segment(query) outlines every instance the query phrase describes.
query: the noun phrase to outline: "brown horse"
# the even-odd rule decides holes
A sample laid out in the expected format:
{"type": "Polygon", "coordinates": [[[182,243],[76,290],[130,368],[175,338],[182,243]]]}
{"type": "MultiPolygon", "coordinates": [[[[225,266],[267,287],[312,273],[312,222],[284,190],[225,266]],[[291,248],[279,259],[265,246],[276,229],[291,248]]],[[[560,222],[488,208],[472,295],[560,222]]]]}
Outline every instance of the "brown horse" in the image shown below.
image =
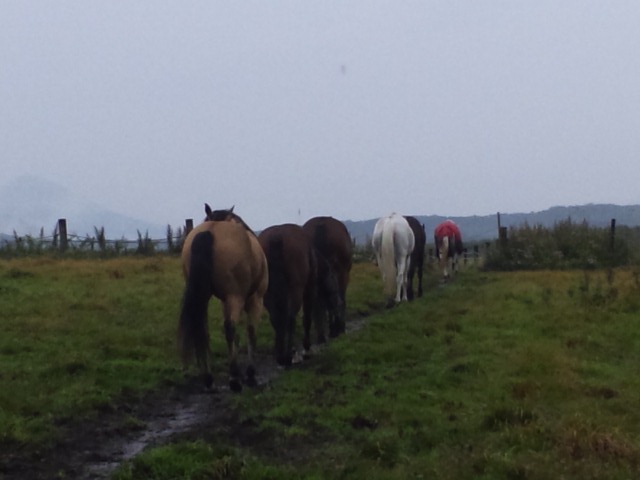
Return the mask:
{"type": "Polygon", "coordinates": [[[423,275],[424,255],[426,239],[426,235],[424,227],[414,216],[405,216],[414,234],[415,244],[410,259],[410,263],[408,272],[407,291],[408,300],[414,300],[413,281],[414,275],[417,275],[418,282],[417,293],[417,297],[421,297],[423,293],[423,284],[422,286],[423,275]]]}
{"type": "Polygon", "coordinates": [[[345,332],[346,320],[346,293],[349,282],[352,259],[353,245],[348,231],[343,223],[329,216],[322,216],[309,219],[302,227],[312,239],[317,252],[319,261],[318,302],[316,310],[319,341],[323,341],[324,333],[324,324],[328,314],[329,320],[329,337],[335,337],[345,332]],[[338,295],[336,303],[333,288],[337,280],[338,295]]]}
{"type": "Polygon", "coordinates": [[[316,293],[317,263],[315,252],[311,239],[300,226],[293,224],[270,226],[259,234],[258,239],[266,255],[269,273],[269,285],[264,300],[266,309],[269,313],[270,320],[275,332],[275,352],[278,363],[282,365],[291,365],[294,353],[294,337],[296,318],[299,311],[303,310],[304,339],[303,346],[308,351],[310,347],[310,330],[316,293]]]}
{"type": "Polygon", "coordinates": [[[263,300],[268,284],[268,269],[266,259],[254,235],[243,226],[234,222],[207,221],[194,228],[186,237],[182,251],[183,272],[186,283],[181,310],[178,333],[183,363],[186,367],[194,355],[208,388],[214,382],[209,367],[209,356],[210,350],[208,324],[208,303],[212,295],[220,300],[223,308],[225,338],[227,342],[229,357],[230,387],[235,391],[242,390],[241,377],[237,359],[236,325],[243,311],[247,312],[248,360],[246,379],[248,385],[255,385],[255,369],[253,355],[255,348],[255,329],[263,310],[263,300]]]}
{"type": "Polygon", "coordinates": [[[463,254],[463,246],[461,233],[457,225],[451,220],[447,220],[436,226],[434,233],[434,239],[436,247],[436,257],[439,258],[440,266],[443,271],[443,275],[445,279],[449,279],[449,273],[448,269],[449,259],[451,259],[452,271],[455,275],[458,269],[458,256],[463,254]]]}

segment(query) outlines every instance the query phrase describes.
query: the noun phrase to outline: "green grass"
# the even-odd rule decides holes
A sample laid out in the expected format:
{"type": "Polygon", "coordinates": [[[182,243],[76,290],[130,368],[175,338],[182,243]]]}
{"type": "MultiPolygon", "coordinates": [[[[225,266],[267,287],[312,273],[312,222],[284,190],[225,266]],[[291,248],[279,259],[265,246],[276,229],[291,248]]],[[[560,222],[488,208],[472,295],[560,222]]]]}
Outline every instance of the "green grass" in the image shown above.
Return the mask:
{"type": "MultiPolygon", "coordinates": [[[[549,479],[623,479],[640,477],[640,376],[640,284],[637,270],[487,273],[470,269],[446,286],[439,285],[431,271],[424,298],[385,311],[378,271],[370,263],[355,264],[349,294],[349,319],[370,315],[363,328],[331,342],[324,351],[275,379],[268,388],[245,390],[233,399],[237,420],[195,442],[184,441],[149,450],[117,470],[116,479],[328,478],[549,479]]],[[[160,257],[143,259],[83,260],[24,259],[0,262],[0,309],[3,334],[0,338],[0,440],[5,450],[44,445],[55,441],[59,425],[69,418],[87,418],[112,410],[154,388],[182,381],[174,337],[182,287],[178,259],[160,257]]],[[[217,370],[223,371],[226,359],[222,336],[211,332],[217,370]]],[[[259,340],[262,349],[271,348],[270,323],[262,322],[259,340]]]]}
{"type": "Polygon", "coordinates": [[[37,259],[20,259],[0,262],[0,310],[2,314],[0,344],[0,443],[8,449],[23,447],[37,448],[55,440],[58,432],[56,425],[74,419],[116,409],[123,403],[137,398],[163,381],[179,381],[176,359],[175,332],[182,283],[177,259],[159,257],[143,259],[81,260],[53,260],[42,257],[37,259]]]}
{"type": "MultiPolygon", "coordinates": [[[[490,273],[468,272],[444,288],[431,284],[426,298],[371,316],[366,328],[333,342],[320,356],[278,378],[269,390],[244,393],[235,399],[240,424],[251,426],[253,442],[245,441],[243,450],[228,452],[239,465],[232,478],[253,478],[257,470],[267,478],[419,478],[462,479],[637,478],[640,473],[640,381],[636,373],[640,354],[640,312],[636,299],[640,291],[631,271],[618,271],[613,282],[603,273],[591,272],[587,282],[581,272],[490,273]]],[[[152,449],[130,464],[116,478],[145,478],[139,474],[155,462],[152,449]]],[[[351,304],[371,303],[370,292],[351,291],[351,304]]],[[[222,434],[209,443],[220,449],[234,441],[222,434]]],[[[202,459],[202,465],[215,465],[220,459],[213,452],[202,459]]],[[[168,457],[185,443],[163,448],[168,457]]],[[[162,474],[148,478],[173,478],[162,474]]],[[[376,274],[366,267],[366,275],[376,274]]]]}

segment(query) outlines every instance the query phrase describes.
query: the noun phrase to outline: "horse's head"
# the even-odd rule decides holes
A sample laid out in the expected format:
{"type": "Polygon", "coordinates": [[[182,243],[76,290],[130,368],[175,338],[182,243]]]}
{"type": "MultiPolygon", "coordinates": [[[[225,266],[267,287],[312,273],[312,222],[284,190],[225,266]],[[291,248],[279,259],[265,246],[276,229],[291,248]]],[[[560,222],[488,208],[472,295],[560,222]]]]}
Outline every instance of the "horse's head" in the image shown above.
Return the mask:
{"type": "Polygon", "coordinates": [[[234,205],[229,209],[212,210],[210,206],[205,202],[205,210],[206,216],[204,221],[232,221],[240,224],[244,226],[247,231],[254,233],[248,225],[244,221],[240,216],[234,213],[234,205]]]}
{"type": "Polygon", "coordinates": [[[237,216],[233,213],[234,207],[233,205],[230,209],[212,210],[208,203],[205,203],[205,212],[206,214],[205,221],[228,221],[235,220],[237,216]]]}

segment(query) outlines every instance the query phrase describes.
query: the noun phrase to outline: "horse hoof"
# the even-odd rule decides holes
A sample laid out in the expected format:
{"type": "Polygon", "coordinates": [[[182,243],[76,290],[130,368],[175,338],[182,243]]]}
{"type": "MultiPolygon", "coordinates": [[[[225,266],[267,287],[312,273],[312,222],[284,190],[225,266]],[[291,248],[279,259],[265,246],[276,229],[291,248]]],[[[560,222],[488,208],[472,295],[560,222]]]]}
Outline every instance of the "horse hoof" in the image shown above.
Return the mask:
{"type": "Polygon", "coordinates": [[[246,377],[245,384],[248,386],[253,387],[257,386],[257,382],[255,377],[256,375],[255,367],[253,366],[248,366],[246,372],[246,377]]]}
{"type": "Polygon", "coordinates": [[[255,376],[248,376],[246,379],[245,384],[249,387],[253,388],[258,386],[255,376]]]}
{"type": "Polygon", "coordinates": [[[233,392],[237,393],[241,392],[243,388],[242,385],[239,380],[235,379],[231,379],[229,383],[230,388],[233,392]]]}
{"type": "Polygon", "coordinates": [[[291,360],[291,363],[294,364],[302,363],[304,359],[304,357],[300,352],[296,351],[293,356],[291,360]]]}
{"type": "Polygon", "coordinates": [[[205,386],[207,389],[211,389],[211,388],[213,384],[213,377],[211,373],[206,373],[203,378],[205,386]]]}
{"type": "Polygon", "coordinates": [[[290,354],[288,355],[278,355],[276,359],[277,363],[281,366],[286,367],[290,366],[292,363],[292,355],[290,354]]]}

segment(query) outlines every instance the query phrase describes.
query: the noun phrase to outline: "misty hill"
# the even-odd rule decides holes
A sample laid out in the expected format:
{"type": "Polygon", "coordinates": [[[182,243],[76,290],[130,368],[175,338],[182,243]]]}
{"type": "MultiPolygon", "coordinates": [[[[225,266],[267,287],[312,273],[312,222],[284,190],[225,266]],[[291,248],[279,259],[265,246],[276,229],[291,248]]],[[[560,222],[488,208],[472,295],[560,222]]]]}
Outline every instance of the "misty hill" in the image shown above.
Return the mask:
{"type": "Polygon", "coordinates": [[[67,229],[69,234],[81,236],[95,235],[94,227],[104,227],[107,238],[112,239],[126,238],[136,240],[138,231],[144,234],[148,231],[150,238],[165,238],[166,226],[157,225],[110,211],[96,203],[76,195],[64,187],[36,176],[20,176],[8,184],[0,187],[0,234],[10,235],[14,231],[21,236],[27,235],[38,236],[42,228],[45,236],[51,236],[60,218],[67,218],[67,229]]]}
{"type": "MultiPolygon", "coordinates": [[[[585,221],[592,227],[609,227],[612,218],[616,218],[616,225],[633,227],[640,226],[640,205],[621,206],[606,204],[587,204],[589,205],[562,207],[558,206],[540,212],[522,213],[501,213],[500,222],[503,227],[517,227],[525,224],[551,227],[558,222],[569,219],[573,222],[578,223],[585,221]]],[[[427,243],[432,243],[433,231],[439,223],[449,218],[456,222],[462,231],[463,240],[470,242],[477,242],[493,240],[498,238],[498,223],[497,214],[484,216],[448,217],[433,215],[412,215],[424,225],[427,236],[427,243]]],[[[362,245],[369,242],[377,219],[362,221],[348,221],[344,222],[356,243],[362,245]]]]}
{"type": "MultiPolygon", "coordinates": [[[[151,238],[163,239],[166,234],[166,225],[155,225],[145,221],[110,211],[96,203],[80,197],[59,185],[36,176],[23,176],[4,186],[0,186],[0,242],[4,239],[11,240],[13,231],[22,236],[27,235],[38,236],[42,228],[45,236],[51,236],[59,218],[66,218],[68,233],[83,237],[95,235],[94,227],[104,227],[107,239],[137,239],[137,232],[148,233],[151,238]]],[[[551,227],[557,222],[569,219],[577,223],[585,221],[591,226],[608,227],[612,218],[616,219],[617,225],[640,226],[640,205],[623,206],[600,204],[589,204],[580,206],[554,207],[544,211],[527,213],[501,213],[501,224],[506,227],[519,226],[525,224],[551,227]]],[[[465,242],[481,242],[498,238],[497,215],[456,217],[448,217],[437,215],[414,215],[425,227],[428,243],[432,243],[432,235],[437,224],[448,218],[453,220],[460,226],[465,242]]],[[[377,218],[363,221],[344,221],[351,235],[360,246],[369,242],[377,218]]]]}

